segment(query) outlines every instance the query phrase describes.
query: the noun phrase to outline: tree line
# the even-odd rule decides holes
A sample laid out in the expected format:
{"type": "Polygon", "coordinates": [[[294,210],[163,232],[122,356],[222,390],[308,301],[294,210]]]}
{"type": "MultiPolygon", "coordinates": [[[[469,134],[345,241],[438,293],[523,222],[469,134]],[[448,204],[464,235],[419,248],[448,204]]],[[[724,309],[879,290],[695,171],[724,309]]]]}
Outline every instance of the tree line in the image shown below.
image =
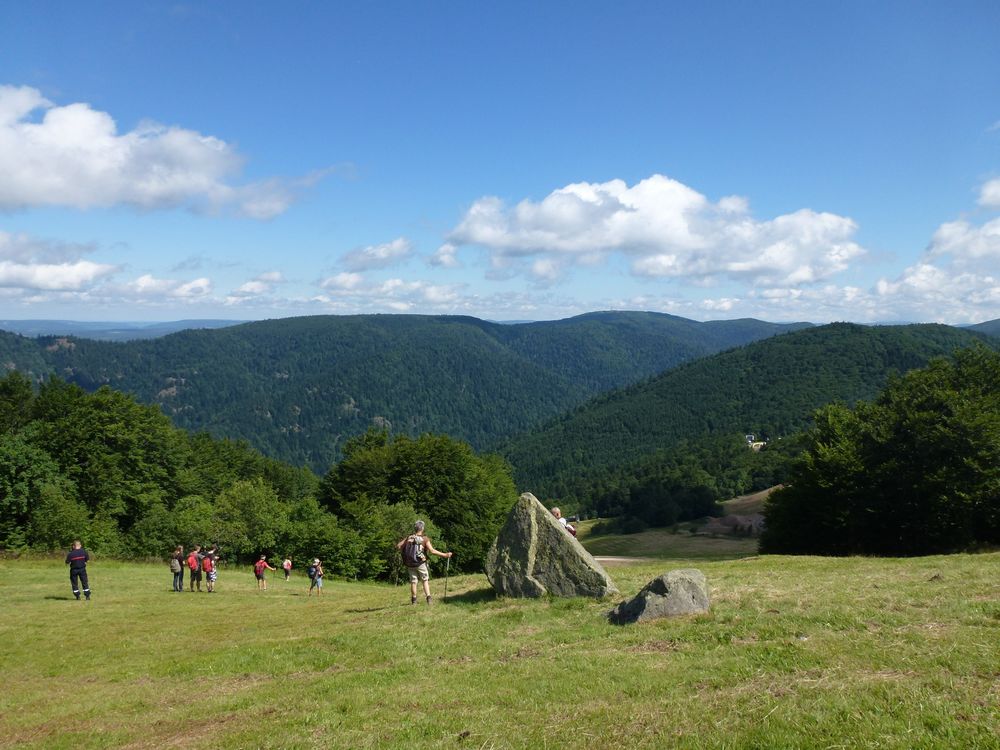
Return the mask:
{"type": "Polygon", "coordinates": [[[509,466],[496,456],[478,456],[468,445],[438,434],[413,438],[372,431],[346,445],[344,459],[321,478],[309,469],[266,458],[243,442],[190,433],[174,427],[161,411],[105,386],[91,393],[53,376],[37,386],[16,370],[0,379],[0,549],[45,551],[64,547],[78,537],[95,553],[118,557],[164,557],[178,544],[219,543],[225,559],[244,562],[261,553],[289,555],[302,560],[320,556],[329,572],[349,577],[392,578],[402,574],[392,544],[407,533],[418,516],[427,522],[437,545],[454,545],[458,569],[477,570],[503,517],[516,498],[509,466]]]}

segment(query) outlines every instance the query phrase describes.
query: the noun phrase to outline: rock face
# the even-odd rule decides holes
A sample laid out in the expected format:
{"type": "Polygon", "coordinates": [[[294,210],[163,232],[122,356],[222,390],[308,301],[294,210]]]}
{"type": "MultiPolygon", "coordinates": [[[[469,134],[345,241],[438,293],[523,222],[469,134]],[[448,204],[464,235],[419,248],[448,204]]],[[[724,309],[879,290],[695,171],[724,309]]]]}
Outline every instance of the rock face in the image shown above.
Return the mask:
{"type": "Polygon", "coordinates": [[[701,571],[694,569],[682,569],[670,571],[651,581],[630,601],[621,603],[608,614],[610,622],[617,624],[625,624],[681,615],[700,613],[708,611],[710,604],[706,579],[701,571]]]}
{"type": "Polygon", "coordinates": [[[576,596],[602,597],[617,592],[617,588],[603,568],[531,493],[523,493],[515,504],[492,546],[486,560],[486,574],[498,594],[513,597],[537,597],[548,595],[567,597],[576,596]]]}

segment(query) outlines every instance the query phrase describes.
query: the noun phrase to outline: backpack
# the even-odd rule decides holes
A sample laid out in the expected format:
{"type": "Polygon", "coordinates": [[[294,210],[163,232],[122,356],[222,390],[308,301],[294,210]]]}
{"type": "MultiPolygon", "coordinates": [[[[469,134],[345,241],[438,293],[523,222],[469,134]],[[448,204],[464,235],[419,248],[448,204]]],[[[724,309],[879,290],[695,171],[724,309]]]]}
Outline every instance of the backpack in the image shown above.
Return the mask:
{"type": "Polygon", "coordinates": [[[182,569],[180,561],[177,557],[171,558],[169,565],[171,572],[176,573],[174,574],[181,572],[182,569]]]}
{"type": "Polygon", "coordinates": [[[256,575],[262,575],[266,567],[266,561],[260,559],[254,566],[254,571],[256,575]]]}
{"type": "Polygon", "coordinates": [[[404,565],[408,567],[417,567],[426,562],[426,556],[423,548],[424,538],[418,535],[412,535],[407,538],[402,550],[402,557],[404,565]]]}
{"type": "Polygon", "coordinates": [[[315,566],[310,565],[307,569],[307,574],[310,579],[314,579],[318,570],[315,566]]]}
{"type": "Polygon", "coordinates": [[[206,555],[202,560],[202,570],[205,572],[213,572],[213,561],[211,555],[206,555]]]}
{"type": "Polygon", "coordinates": [[[187,559],[187,564],[191,571],[197,571],[199,567],[198,559],[196,553],[191,553],[187,559]]]}

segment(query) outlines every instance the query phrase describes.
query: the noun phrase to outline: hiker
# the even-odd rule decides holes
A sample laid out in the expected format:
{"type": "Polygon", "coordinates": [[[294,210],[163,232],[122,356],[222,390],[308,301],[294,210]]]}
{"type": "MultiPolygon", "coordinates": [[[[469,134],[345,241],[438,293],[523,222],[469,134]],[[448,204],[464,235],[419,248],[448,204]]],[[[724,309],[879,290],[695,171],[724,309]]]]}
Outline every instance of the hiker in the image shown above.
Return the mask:
{"type": "Polygon", "coordinates": [[[175,592],[183,592],[184,589],[183,582],[184,573],[183,572],[185,560],[182,546],[178,545],[175,549],[174,553],[171,557],[169,565],[170,569],[173,574],[173,579],[172,590],[175,592]]]}
{"type": "Polygon", "coordinates": [[[307,570],[307,574],[311,581],[307,596],[311,595],[314,588],[317,590],[317,596],[322,595],[323,571],[322,564],[318,558],[315,558],[307,570]]]}
{"type": "Polygon", "coordinates": [[[202,570],[205,574],[206,578],[206,588],[208,593],[215,593],[215,583],[217,579],[217,564],[219,557],[217,553],[217,548],[213,545],[202,558],[202,570]]]}
{"type": "Polygon", "coordinates": [[[419,519],[414,525],[414,533],[399,541],[396,546],[402,553],[403,561],[407,568],[410,580],[411,600],[411,605],[415,605],[417,600],[417,581],[422,582],[426,602],[429,606],[432,600],[430,591],[429,574],[427,563],[427,553],[433,554],[445,558],[452,558],[453,552],[440,552],[434,548],[429,537],[424,535],[425,523],[419,519]]]}
{"type": "Polygon", "coordinates": [[[86,565],[89,560],[89,555],[79,540],[74,540],[72,548],[68,553],[65,560],[66,564],[70,565],[70,581],[75,599],[80,600],[81,587],[87,601],[91,598],[86,565]]]}
{"type": "Polygon", "coordinates": [[[284,571],[284,578],[285,582],[289,582],[292,565],[292,561],[290,557],[286,557],[282,563],[282,567],[284,571]]]}
{"type": "Polygon", "coordinates": [[[200,545],[195,545],[187,557],[187,563],[189,570],[189,581],[190,591],[194,593],[196,584],[198,592],[201,592],[202,572],[202,561],[203,557],[200,545]]]}
{"type": "Polygon", "coordinates": [[[569,533],[575,537],[576,535],[576,529],[562,516],[561,511],[558,507],[553,507],[550,511],[556,519],[566,530],[569,533]]]}
{"type": "Polygon", "coordinates": [[[276,571],[276,569],[267,562],[266,555],[261,555],[259,560],[254,564],[254,571],[257,582],[258,590],[267,590],[266,577],[266,570],[276,571]]]}

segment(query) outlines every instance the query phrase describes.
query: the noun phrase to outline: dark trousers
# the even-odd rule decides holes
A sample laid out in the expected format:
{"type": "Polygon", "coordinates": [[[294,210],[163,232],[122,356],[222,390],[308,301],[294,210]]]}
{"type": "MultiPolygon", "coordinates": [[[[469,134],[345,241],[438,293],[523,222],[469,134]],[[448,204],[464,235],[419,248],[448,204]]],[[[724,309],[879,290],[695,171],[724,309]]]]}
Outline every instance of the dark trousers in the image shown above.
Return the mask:
{"type": "Polygon", "coordinates": [[[74,596],[78,599],[80,598],[81,588],[86,598],[89,599],[91,595],[86,568],[70,568],[70,580],[74,596]]]}
{"type": "Polygon", "coordinates": [[[173,574],[173,591],[183,591],[183,583],[184,573],[182,567],[181,571],[177,572],[173,574]]]}

